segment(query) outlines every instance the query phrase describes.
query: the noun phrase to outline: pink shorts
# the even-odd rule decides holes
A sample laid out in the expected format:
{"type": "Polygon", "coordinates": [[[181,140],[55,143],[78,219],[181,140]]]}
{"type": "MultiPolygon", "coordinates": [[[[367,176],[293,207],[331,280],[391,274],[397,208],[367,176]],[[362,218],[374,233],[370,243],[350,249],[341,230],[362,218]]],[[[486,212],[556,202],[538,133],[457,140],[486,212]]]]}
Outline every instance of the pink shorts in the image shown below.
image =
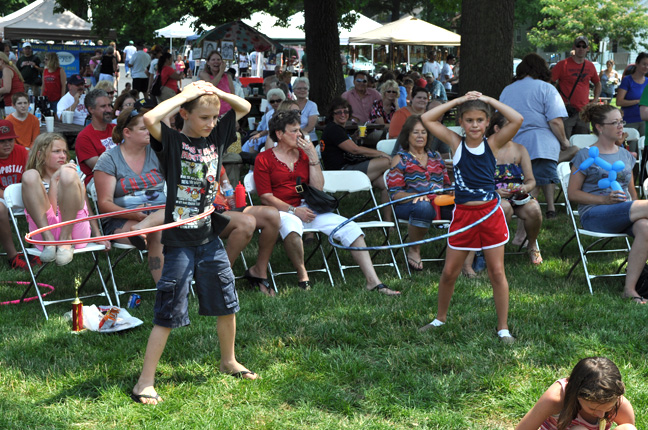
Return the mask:
{"type": "MultiPolygon", "coordinates": [[[[464,232],[448,238],[448,246],[453,249],[474,251],[485,249],[492,248],[506,244],[509,238],[509,233],[504,212],[500,206],[494,214],[479,224],[469,229],[464,232]]],[[[482,205],[470,206],[459,204],[455,206],[449,231],[452,232],[458,230],[475,222],[489,213],[497,203],[497,199],[482,205]]]]}
{"type": "MultiPolygon", "coordinates": [[[[84,221],[73,225],[71,236],[72,239],[79,239],[91,237],[91,230],[89,221],[84,221]]],[[[62,222],[59,210],[58,215],[56,215],[51,205],[46,214],[48,225],[53,225],[62,222]]],[[[30,216],[25,209],[25,215],[28,222],[28,227],[30,232],[38,229],[31,216],[30,216]]],[[[76,219],[85,218],[89,216],[89,211],[85,202],[83,209],[79,211],[76,216],[76,219]]],[[[60,228],[55,228],[57,229],[50,230],[57,241],[60,236],[60,228]]],[[[74,249],[80,249],[86,247],[88,243],[84,243],[80,244],[76,244],[74,249]]],[[[32,237],[37,240],[42,240],[42,235],[39,234],[32,237]]],[[[44,249],[42,245],[35,245],[40,250],[44,249]]]]}

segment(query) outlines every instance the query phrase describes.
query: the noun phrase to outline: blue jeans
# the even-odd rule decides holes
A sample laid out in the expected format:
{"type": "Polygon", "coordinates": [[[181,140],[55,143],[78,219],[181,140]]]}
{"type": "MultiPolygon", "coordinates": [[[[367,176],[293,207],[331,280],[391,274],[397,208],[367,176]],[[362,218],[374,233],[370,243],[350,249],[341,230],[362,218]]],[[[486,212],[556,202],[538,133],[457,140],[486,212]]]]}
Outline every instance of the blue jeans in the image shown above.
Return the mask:
{"type": "Polygon", "coordinates": [[[580,217],[581,224],[585,229],[601,233],[624,233],[632,236],[632,229],[633,223],[630,219],[630,209],[633,202],[631,201],[624,202],[611,205],[597,205],[591,208],[584,213],[580,217]]]}
{"type": "Polygon", "coordinates": [[[436,215],[436,211],[428,201],[419,201],[413,204],[411,200],[404,203],[395,205],[396,216],[400,219],[409,220],[409,224],[416,227],[425,228],[429,228],[436,215]]]}

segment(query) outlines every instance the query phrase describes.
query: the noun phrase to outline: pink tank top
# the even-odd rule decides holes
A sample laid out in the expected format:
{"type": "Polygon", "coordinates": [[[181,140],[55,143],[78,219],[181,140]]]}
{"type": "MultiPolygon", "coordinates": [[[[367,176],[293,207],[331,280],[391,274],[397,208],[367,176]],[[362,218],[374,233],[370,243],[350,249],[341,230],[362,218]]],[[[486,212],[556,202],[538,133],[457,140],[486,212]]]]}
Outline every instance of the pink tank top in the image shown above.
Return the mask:
{"type": "MultiPolygon", "coordinates": [[[[226,74],[223,74],[220,81],[216,86],[218,88],[228,93],[232,93],[232,92],[229,86],[229,82],[226,74]]],[[[220,107],[219,116],[221,116],[228,111],[232,109],[230,104],[222,100],[220,102],[220,107]]],[[[215,76],[210,75],[210,80],[213,80],[215,76]]]]}
{"type": "MultiPolygon", "coordinates": [[[[576,426],[582,426],[589,430],[598,430],[599,428],[598,423],[592,424],[582,418],[579,413],[574,420],[573,418],[571,424],[566,428],[569,429],[576,426]]],[[[539,430],[557,430],[557,422],[560,415],[554,415],[549,417],[544,421],[539,430]]],[[[567,384],[567,378],[564,378],[557,381],[561,386],[562,391],[564,396],[565,389],[567,384]]],[[[608,430],[611,428],[611,422],[607,422],[605,429],[608,430]]]]}

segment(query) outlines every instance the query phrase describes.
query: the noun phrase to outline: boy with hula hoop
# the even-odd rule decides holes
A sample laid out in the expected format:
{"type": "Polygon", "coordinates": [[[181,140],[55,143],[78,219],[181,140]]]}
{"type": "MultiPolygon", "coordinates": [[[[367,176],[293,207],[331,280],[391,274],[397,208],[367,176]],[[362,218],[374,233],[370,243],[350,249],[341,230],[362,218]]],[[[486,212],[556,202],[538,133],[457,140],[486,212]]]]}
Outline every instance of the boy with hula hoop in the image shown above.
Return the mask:
{"type": "MultiPolygon", "coordinates": [[[[147,346],[142,372],[131,396],[135,402],[154,405],[162,401],[154,387],[156,369],[172,328],[189,325],[187,299],[192,279],[196,281],[195,287],[199,300],[199,315],[217,316],[217,329],[221,351],[220,371],[242,379],[256,379],[257,375],[236,361],[234,349],[236,329],[235,314],[239,309],[238,297],[234,283],[234,277],[227,255],[218,234],[228,221],[213,215],[163,232],[161,241],[165,247],[165,262],[160,280],[157,284],[154,324],[147,346]]],[[[158,155],[167,183],[167,195],[164,223],[188,218],[203,212],[212,205],[217,189],[219,168],[218,149],[235,141],[236,122],[249,112],[250,104],[243,99],[223,91],[206,82],[199,81],[189,85],[179,94],[163,102],[143,116],[144,122],[151,135],[151,145],[158,155]],[[170,128],[161,121],[169,115],[179,111],[185,122],[181,133],[170,128]],[[220,100],[230,104],[233,108],[219,120],[220,100]]]]}

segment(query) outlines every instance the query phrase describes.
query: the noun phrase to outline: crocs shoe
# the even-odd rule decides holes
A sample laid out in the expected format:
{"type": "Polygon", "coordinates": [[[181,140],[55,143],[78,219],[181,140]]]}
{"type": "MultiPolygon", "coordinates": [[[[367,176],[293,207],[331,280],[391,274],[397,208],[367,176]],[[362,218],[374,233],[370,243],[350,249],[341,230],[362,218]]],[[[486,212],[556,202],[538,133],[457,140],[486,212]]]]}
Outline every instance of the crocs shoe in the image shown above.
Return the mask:
{"type": "Polygon", "coordinates": [[[74,252],[74,248],[65,248],[59,247],[56,251],[56,258],[55,256],[56,264],[59,266],[67,265],[72,261],[74,252]]]}
{"type": "Polygon", "coordinates": [[[41,261],[49,263],[55,261],[56,257],[56,246],[44,246],[40,256],[41,261]]]}

